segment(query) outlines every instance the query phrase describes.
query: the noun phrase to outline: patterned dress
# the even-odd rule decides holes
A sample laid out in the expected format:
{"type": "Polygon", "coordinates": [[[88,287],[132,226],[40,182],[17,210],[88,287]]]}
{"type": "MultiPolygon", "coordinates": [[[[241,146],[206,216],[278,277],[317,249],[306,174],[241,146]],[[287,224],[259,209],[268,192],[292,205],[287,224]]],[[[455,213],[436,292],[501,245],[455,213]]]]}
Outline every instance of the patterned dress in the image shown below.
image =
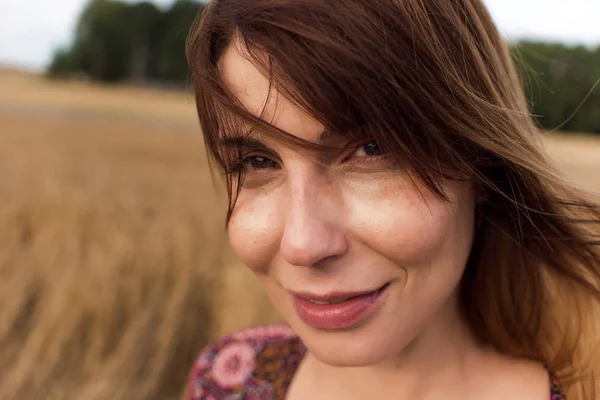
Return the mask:
{"type": "MultiPolygon", "coordinates": [[[[295,373],[306,351],[301,341],[288,325],[279,324],[243,330],[226,337],[207,347],[201,354],[193,366],[188,384],[186,400],[283,400],[295,373]]],[[[553,382],[549,400],[565,400],[557,385],[553,382]]]]}

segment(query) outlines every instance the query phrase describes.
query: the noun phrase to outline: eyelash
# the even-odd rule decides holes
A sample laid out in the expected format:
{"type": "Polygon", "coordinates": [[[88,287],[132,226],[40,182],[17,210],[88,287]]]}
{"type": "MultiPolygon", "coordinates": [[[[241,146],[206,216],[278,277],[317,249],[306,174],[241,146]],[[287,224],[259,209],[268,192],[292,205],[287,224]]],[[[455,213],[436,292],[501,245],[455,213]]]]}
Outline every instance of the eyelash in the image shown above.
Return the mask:
{"type": "MultiPolygon", "coordinates": [[[[242,155],[229,166],[225,169],[224,173],[225,175],[229,174],[233,174],[241,172],[245,172],[250,169],[248,165],[252,158],[259,157],[265,158],[265,159],[274,163],[279,164],[277,161],[273,161],[274,156],[270,155],[264,155],[264,153],[257,153],[249,152],[243,155],[242,155]]],[[[268,169],[267,167],[263,169],[268,169]]]]}
{"type": "MultiPolygon", "coordinates": [[[[349,171],[355,170],[360,165],[367,165],[383,161],[389,157],[388,153],[384,153],[379,155],[369,156],[363,156],[355,157],[361,160],[360,161],[352,160],[353,159],[352,155],[362,147],[370,143],[372,141],[368,141],[358,146],[353,148],[354,150],[351,156],[343,159],[344,163],[344,170],[349,171]]],[[[262,157],[274,163],[278,161],[273,161],[271,156],[259,153],[251,154],[253,153],[248,153],[237,160],[226,172],[226,174],[245,172],[252,168],[248,168],[248,161],[249,163],[253,157],[262,157]]],[[[265,170],[271,170],[273,168],[259,168],[254,170],[256,171],[265,170]]],[[[280,167],[276,169],[280,169],[280,167]]],[[[260,171],[265,172],[267,171],[260,171]]]]}

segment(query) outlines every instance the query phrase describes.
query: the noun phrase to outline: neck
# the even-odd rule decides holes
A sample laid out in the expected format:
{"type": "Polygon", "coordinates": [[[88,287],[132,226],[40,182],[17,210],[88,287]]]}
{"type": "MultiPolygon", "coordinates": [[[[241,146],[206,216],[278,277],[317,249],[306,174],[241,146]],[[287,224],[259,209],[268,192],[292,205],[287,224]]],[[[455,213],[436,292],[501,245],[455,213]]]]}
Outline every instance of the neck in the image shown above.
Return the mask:
{"type": "Polygon", "coordinates": [[[363,367],[333,367],[321,362],[308,353],[303,367],[311,376],[311,380],[320,386],[329,387],[333,390],[341,389],[345,392],[356,394],[356,398],[385,398],[393,392],[393,398],[439,398],[452,398],[451,393],[456,392],[458,398],[464,391],[459,387],[470,384],[467,381],[472,379],[484,359],[493,356],[493,352],[477,342],[464,319],[459,311],[457,296],[436,315],[432,324],[416,338],[399,354],[395,354],[377,364],[363,367]],[[360,392],[369,393],[368,397],[363,396],[360,392]]]}

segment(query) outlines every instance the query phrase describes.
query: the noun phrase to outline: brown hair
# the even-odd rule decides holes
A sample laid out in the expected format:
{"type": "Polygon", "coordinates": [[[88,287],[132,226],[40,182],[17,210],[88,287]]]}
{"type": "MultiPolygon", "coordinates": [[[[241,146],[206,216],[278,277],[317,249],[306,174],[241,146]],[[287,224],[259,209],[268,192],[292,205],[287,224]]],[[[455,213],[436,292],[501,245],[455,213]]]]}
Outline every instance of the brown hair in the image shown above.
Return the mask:
{"type": "Polygon", "coordinates": [[[236,41],[279,91],[328,128],[353,135],[370,137],[411,167],[416,177],[443,198],[442,181],[450,175],[471,177],[484,194],[485,201],[478,208],[480,223],[462,285],[463,309],[476,335],[505,354],[540,361],[556,374],[573,399],[595,400],[597,365],[593,365],[597,341],[595,330],[600,300],[600,256],[598,236],[599,200],[568,184],[559,176],[543,151],[540,132],[532,118],[509,51],[481,0],[243,0],[216,0],[209,4],[189,36],[187,51],[196,94],[199,117],[209,151],[226,173],[232,211],[242,175],[228,170],[236,155],[224,152],[219,145],[220,135],[239,134],[242,124],[268,133],[278,140],[313,151],[319,147],[285,133],[244,109],[222,83],[218,62],[225,49],[236,41]]]}

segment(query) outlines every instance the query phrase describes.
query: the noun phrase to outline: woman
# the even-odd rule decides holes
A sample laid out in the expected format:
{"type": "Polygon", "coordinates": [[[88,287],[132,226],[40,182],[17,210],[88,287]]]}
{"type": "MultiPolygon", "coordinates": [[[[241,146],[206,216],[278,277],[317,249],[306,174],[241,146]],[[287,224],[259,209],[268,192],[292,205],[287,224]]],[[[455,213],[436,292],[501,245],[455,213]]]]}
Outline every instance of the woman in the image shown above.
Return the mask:
{"type": "Polygon", "coordinates": [[[227,228],[234,251],[256,274],[287,324],[241,331],[208,347],[195,364],[189,386],[189,399],[508,399],[596,399],[596,318],[600,296],[600,254],[596,243],[600,210],[597,200],[568,185],[556,172],[542,150],[540,134],[531,117],[509,52],[480,0],[215,0],[208,6],[188,40],[188,57],[195,86],[199,117],[210,153],[227,178],[230,199],[227,228]]]}

